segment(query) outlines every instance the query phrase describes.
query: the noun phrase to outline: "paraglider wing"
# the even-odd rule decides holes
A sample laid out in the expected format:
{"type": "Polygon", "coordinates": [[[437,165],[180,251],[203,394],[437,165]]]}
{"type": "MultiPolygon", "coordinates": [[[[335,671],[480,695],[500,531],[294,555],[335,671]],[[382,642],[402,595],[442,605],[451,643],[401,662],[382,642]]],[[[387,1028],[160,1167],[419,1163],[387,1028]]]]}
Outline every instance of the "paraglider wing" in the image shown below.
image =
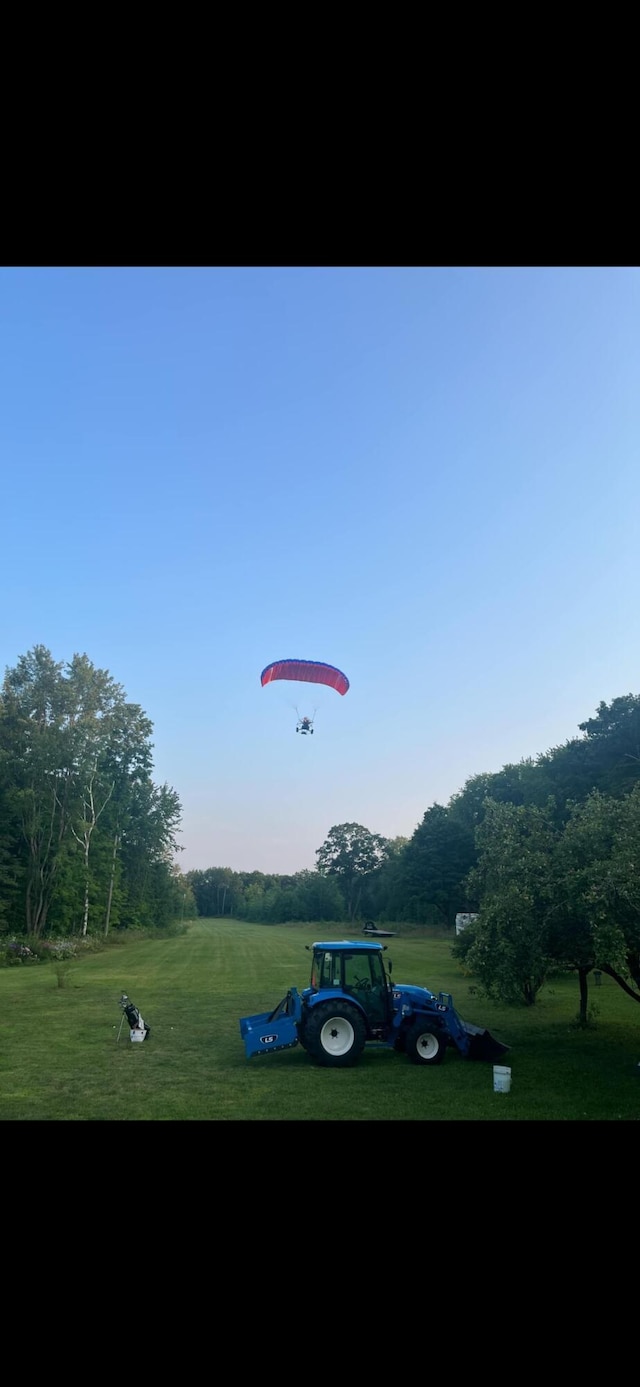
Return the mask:
{"type": "Polygon", "coordinates": [[[266,667],[261,673],[261,685],[264,686],[276,680],[291,680],[325,685],[334,689],[343,696],[349,690],[349,681],[345,674],[334,666],[325,663],[306,660],[287,659],[274,662],[266,667]]]}

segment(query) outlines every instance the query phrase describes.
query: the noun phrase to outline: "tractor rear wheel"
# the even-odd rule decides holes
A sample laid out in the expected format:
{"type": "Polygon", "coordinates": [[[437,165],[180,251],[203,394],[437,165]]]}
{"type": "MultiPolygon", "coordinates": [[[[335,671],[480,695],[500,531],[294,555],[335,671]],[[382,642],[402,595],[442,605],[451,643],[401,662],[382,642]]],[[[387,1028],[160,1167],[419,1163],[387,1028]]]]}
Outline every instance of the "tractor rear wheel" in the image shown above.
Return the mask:
{"type": "Polygon", "coordinates": [[[362,1052],[366,1039],[365,1023],[358,1009],[346,1002],[336,1000],[318,1004],[308,1016],[305,1027],[304,1047],[316,1062],[326,1067],[345,1067],[355,1064],[362,1052]]]}
{"type": "Polygon", "coordinates": [[[413,1025],[406,1038],[406,1052],[413,1063],[424,1065],[435,1065],[441,1063],[444,1059],[447,1043],[445,1034],[427,1018],[423,1017],[413,1025]]]}

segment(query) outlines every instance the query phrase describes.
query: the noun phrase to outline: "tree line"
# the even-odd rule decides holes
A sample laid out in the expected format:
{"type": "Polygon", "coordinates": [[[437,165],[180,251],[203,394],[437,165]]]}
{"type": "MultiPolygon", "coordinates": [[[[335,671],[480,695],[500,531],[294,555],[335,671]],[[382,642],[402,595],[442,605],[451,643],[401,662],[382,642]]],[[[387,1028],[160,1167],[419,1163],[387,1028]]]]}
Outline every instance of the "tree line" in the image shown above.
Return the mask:
{"type": "Polygon", "coordinates": [[[286,877],[236,873],[225,867],[186,874],[201,915],[227,914],[255,921],[376,919],[380,922],[442,927],[452,933],[457,913],[471,913],[478,917],[453,944],[454,953],[478,976],[489,994],[531,1004],[552,967],[571,967],[579,978],[581,1018],[586,1019],[588,973],[596,968],[608,973],[634,1000],[640,1001],[640,697],[629,694],[599,704],[595,715],[579,725],[580,735],[535,757],[503,766],[499,772],[473,775],[446,805],[432,804],[410,839],[388,840],[358,824],[336,825],[316,853],[317,869],[286,877]]]}
{"type": "Polygon", "coordinates": [[[44,645],[36,645],[6,672],[0,691],[0,934],[19,934],[37,940],[47,936],[106,934],[112,929],[167,926],[184,911],[188,887],[174,862],[182,805],[172,787],[153,783],[152,724],[139,705],[127,701],[124,691],[106,670],[96,668],[85,653],[58,663],[44,645]]]}

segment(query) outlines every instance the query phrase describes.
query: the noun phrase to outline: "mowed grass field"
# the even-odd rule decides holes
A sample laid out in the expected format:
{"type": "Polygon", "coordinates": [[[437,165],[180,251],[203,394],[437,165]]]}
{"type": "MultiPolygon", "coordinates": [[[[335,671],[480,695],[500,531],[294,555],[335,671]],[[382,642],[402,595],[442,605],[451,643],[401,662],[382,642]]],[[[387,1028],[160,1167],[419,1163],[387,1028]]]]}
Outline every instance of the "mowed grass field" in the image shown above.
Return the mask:
{"type": "Polygon", "coordinates": [[[0,1121],[322,1122],[395,1121],[411,1122],[636,1121],[640,1113],[640,1008],[605,976],[600,987],[590,986],[593,1022],[585,1032],[577,1028],[578,992],[574,977],[553,978],[533,1008],[498,1006],[481,997],[476,985],[452,958],[450,939],[415,932],[386,941],[394,979],[452,992],[455,1007],[465,1020],[484,1026],[511,1048],[502,1061],[511,1068],[511,1092],[494,1094],[492,1064],[467,1061],[450,1047],[441,1066],[421,1069],[391,1050],[368,1046],[354,1069],[328,1070],[315,1066],[302,1047],[247,1061],[239,1028],[239,1017],[273,1008],[290,987],[308,985],[311,957],[304,946],[318,939],[349,938],[348,927],[251,925],[226,919],[190,921],[185,935],[165,940],[126,941],[67,965],[62,988],[52,963],[0,968],[0,1121]],[[127,993],[151,1028],[144,1044],[131,1044],[125,1020],[118,1040],[122,992],[127,993]]]}

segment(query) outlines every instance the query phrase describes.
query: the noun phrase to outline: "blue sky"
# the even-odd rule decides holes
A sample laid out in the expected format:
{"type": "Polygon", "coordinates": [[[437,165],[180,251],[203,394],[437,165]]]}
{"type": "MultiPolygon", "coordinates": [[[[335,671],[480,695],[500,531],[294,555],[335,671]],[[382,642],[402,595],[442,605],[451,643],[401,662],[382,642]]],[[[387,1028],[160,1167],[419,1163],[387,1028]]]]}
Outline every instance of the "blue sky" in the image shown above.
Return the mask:
{"type": "Polygon", "coordinates": [[[38,642],[64,662],[80,651],[115,678],[154,723],[154,779],[173,785],[183,804],[180,866],[285,873],[310,868],[332,825],[355,821],[386,837],[410,836],[434,801],[445,804],[470,776],[543,751],[572,737],[601,701],[639,691],[640,270],[631,268],[176,267],[0,268],[0,512],[2,516],[0,674],[38,642]],[[270,661],[290,657],[319,660],[342,668],[351,680],[348,695],[284,684],[260,685],[260,672],[270,661]],[[295,735],[296,710],[316,713],[313,738],[295,735]]]}

